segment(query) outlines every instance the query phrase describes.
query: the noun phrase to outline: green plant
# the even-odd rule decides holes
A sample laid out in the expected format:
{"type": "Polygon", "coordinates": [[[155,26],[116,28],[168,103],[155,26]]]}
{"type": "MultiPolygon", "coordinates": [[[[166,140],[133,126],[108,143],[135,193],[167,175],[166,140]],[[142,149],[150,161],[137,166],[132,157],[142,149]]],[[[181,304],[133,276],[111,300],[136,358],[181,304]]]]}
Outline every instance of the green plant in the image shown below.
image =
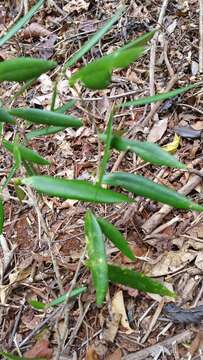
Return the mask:
{"type": "MultiPolygon", "coordinates": [[[[47,176],[40,176],[32,164],[49,165],[48,161],[28,147],[27,142],[36,136],[43,136],[62,131],[69,126],[78,128],[83,125],[81,120],[63,113],[75,105],[75,101],[67,103],[61,108],[55,109],[56,90],[53,95],[51,110],[47,111],[35,109],[0,109],[0,122],[12,124],[17,124],[15,117],[33,124],[42,124],[46,127],[33,130],[23,139],[17,136],[12,143],[3,138],[3,146],[13,155],[14,163],[6,180],[2,186],[1,191],[15,175],[16,171],[23,165],[28,176],[14,181],[17,194],[21,199],[22,193],[22,185],[29,185],[41,193],[66,199],[74,199],[91,203],[119,203],[124,202],[133,203],[135,199],[124,194],[108,189],[104,184],[116,187],[120,187],[136,195],[140,195],[181,209],[203,211],[203,207],[193,202],[189,199],[166,187],[155,183],[139,175],[124,173],[105,174],[112,147],[119,151],[129,151],[134,152],[142,159],[152,164],[183,169],[187,169],[186,165],[180,162],[157,145],[151,143],[132,140],[116,135],[113,131],[113,120],[114,114],[120,107],[139,106],[172,97],[198,86],[195,84],[169,92],[124,103],[114,108],[110,115],[106,133],[100,134],[100,138],[105,144],[104,155],[98,167],[98,177],[94,183],[81,180],[69,180],[47,176]]],[[[109,239],[123,254],[133,261],[135,257],[122,233],[114,226],[101,217],[97,216],[89,209],[86,213],[84,221],[88,258],[85,264],[91,271],[94,285],[96,290],[96,301],[98,305],[102,304],[105,298],[109,282],[118,283],[144,291],[173,297],[176,295],[158,282],[146,276],[131,269],[119,267],[108,263],[105,247],[105,237],[109,239]]],[[[116,50],[112,53],[90,63],[73,74],[69,81],[70,86],[73,87],[77,81],[81,81],[85,86],[91,89],[105,89],[111,81],[112,72],[116,69],[125,68],[146,52],[146,46],[148,42],[154,35],[154,30],[116,50]],[[93,71],[97,75],[92,77],[93,71]]],[[[28,81],[55,67],[56,63],[48,61],[25,58],[19,58],[11,61],[5,61],[0,64],[0,81],[28,81]],[[23,64],[24,71],[19,71],[23,64]]],[[[124,10],[123,7],[116,15],[65,64],[65,68],[72,66],[95,44],[121,15],[124,10]]],[[[39,309],[59,304],[66,299],[66,295],[56,301],[46,305],[39,302],[31,302],[32,305],[39,309]]],[[[0,218],[1,232],[3,228],[3,204],[1,200],[0,207],[0,218]]]]}

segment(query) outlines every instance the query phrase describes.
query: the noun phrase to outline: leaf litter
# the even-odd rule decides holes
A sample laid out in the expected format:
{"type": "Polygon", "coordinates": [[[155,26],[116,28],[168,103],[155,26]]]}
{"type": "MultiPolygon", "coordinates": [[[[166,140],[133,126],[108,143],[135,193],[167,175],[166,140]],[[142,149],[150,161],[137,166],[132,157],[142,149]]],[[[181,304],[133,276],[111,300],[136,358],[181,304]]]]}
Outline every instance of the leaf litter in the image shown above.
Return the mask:
{"type": "MultiPolygon", "coordinates": [[[[177,212],[181,218],[156,234],[156,241],[151,245],[146,242],[142,227],[148,219],[160,209],[151,201],[141,201],[129,212],[127,206],[100,206],[99,215],[105,217],[114,224],[118,223],[126,238],[133,232],[135,236],[130,240],[133,248],[142,248],[144,243],[147,255],[133,263],[128,263],[129,268],[152,275],[168,284],[179,296],[168,310],[179,316],[179,326],[174,321],[171,328],[164,330],[164,323],[158,319],[144,345],[146,350],[155,343],[160,332],[166,335],[160,335],[160,341],[173,339],[173,336],[181,336],[181,324],[199,323],[202,303],[201,296],[201,276],[203,257],[201,217],[197,218],[196,213],[177,212]],[[192,289],[184,300],[184,290],[190,285],[192,289]],[[191,285],[193,277],[198,281],[191,285]],[[187,301],[180,307],[181,300],[187,301]]],[[[1,310],[4,319],[4,336],[0,335],[3,346],[7,349],[14,350],[16,346],[13,341],[10,349],[7,346],[13,324],[15,328],[15,337],[20,344],[34,329],[34,324],[41,324],[45,321],[49,329],[48,342],[44,345],[47,358],[57,351],[57,330],[53,327],[49,312],[36,313],[26,301],[22,308],[22,314],[17,321],[22,299],[27,300],[31,298],[48,303],[59,296],[59,289],[46,239],[45,229],[41,228],[41,220],[25,201],[21,209],[14,198],[13,187],[9,186],[6,190],[8,195],[5,199],[6,216],[5,237],[12,246],[17,245],[1,286],[2,291],[6,289],[1,310]],[[23,261],[29,258],[32,251],[35,261],[29,266],[24,266],[23,261]]],[[[76,285],[88,285],[88,292],[69,303],[70,331],[67,338],[68,343],[76,325],[78,330],[72,340],[71,354],[77,353],[77,359],[97,359],[96,350],[101,333],[111,340],[100,346],[100,353],[105,358],[119,359],[124,356],[128,359],[128,355],[142,351],[140,341],[146,330],[143,325],[148,310],[149,321],[154,313],[150,306],[159,298],[153,298],[151,294],[145,294],[111,285],[106,304],[100,309],[94,308],[95,295],[87,272],[82,265],[76,285]],[[92,303],[85,317],[85,321],[80,323],[86,303],[92,303]],[[119,307],[113,312],[113,306],[118,293],[118,289],[122,289],[119,296],[119,307]],[[95,351],[88,351],[93,343],[95,351]]],[[[62,13],[55,7],[45,5],[30,23],[34,28],[27,26],[28,33],[25,40],[22,32],[1,49],[2,59],[13,58],[19,55],[18,42],[26,55],[63,62],[87,40],[89,32],[97,30],[103,24],[104,20],[111,17],[121,2],[55,1],[62,13]]],[[[202,153],[201,144],[197,144],[194,151],[194,141],[196,136],[200,139],[202,128],[202,115],[194,109],[202,111],[201,89],[199,94],[193,91],[187,95],[162,103],[155,118],[160,120],[131,135],[133,139],[141,141],[151,136],[151,141],[157,142],[162,146],[172,143],[175,131],[179,136],[181,141],[171,146],[179,161],[193,166],[200,171],[202,167],[202,153]],[[183,136],[183,130],[190,133],[183,136]],[[195,136],[191,137],[191,127],[195,136]]],[[[46,198],[40,205],[41,214],[48,224],[53,235],[52,252],[57,262],[64,291],[68,291],[84,247],[83,226],[81,219],[87,208],[79,202],[64,205],[62,200],[46,198]]],[[[199,38],[198,31],[198,0],[190,2],[169,2],[164,17],[165,35],[169,44],[167,54],[174,71],[180,75],[179,87],[202,79],[197,71],[199,38]]],[[[83,128],[78,131],[66,130],[62,137],[58,134],[32,141],[33,148],[47,158],[51,159],[50,174],[63,174],[67,176],[93,179],[98,158],[96,133],[91,126],[86,133],[83,128]]],[[[85,57],[86,63],[99,57],[101,52],[105,54],[113,51],[124,43],[155,27],[162,5],[162,1],[146,3],[133,2],[125,15],[85,57]]],[[[135,91],[135,97],[142,97],[149,94],[149,53],[130,67],[129,71],[116,71],[113,84],[107,90],[98,92],[82,89],[82,96],[88,103],[87,110],[103,119],[112,101],[118,96],[118,102],[125,100],[120,95],[135,91]]],[[[133,154],[128,153],[119,166],[119,170],[133,172],[140,167],[140,175],[148,176],[152,179],[159,179],[161,183],[168,181],[173,189],[181,189],[188,182],[188,175],[181,171],[166,169],[159,174],[155,166],[147,166],[133,154]]],[[[50,109],[52,88],[56,77],[52,75],[37,82],[36,86],[27,90],[26,95],[15,100],[13,106],[20,107],[29,106],[50,109]]],[[[156,52],[155,84],[157,92],[164,90],[170,80],[169,68],[164,61],[164,39],[161,35],[156,52]]],[[[149,109],[139,108],[115,117],[115,128],[122,132],[131,129],[149,109]]],[[[1,31],[8,26],[19,9],[17,2],[5,2],[3,11],[1,31]]],[[[68,88],[65,77],[60,80],[56,105],[60,106],[77,94],[68,88]]],[[[10,104],[10,97],[16,92],[6,83],[4,89],[0,88],[0,95],[6,106],[10,104]]],[[[26,352],[33,351],[37,357],[36,344],[43,340],[38,340],[35,336],[41,336],[41,329],[38,335],[34,333],[26,343],[26,352]]],[[[1,151],[2,177],[8,173],[11,162],[9,156],[1,151]]],[[[92,124],[90,115],[75,107],[71,111],[71,115],[78,118],[84,117],[85,124],[92,124]]],[[[192,199],[201,201],[202,186],[200,181],[200,193],[196,187],[191,189],[190,195],[192,199]]],[[[109,256],[111,260],[119,259],[120,263],[125,265],[125,261],[116,250],[111,248],[109,256]]],[[[161,225],[165,225],[178,215],[175,209],[166,216],[166,224],[163,220],[161,225]]],[[[180,357],[184,358],[187,350],[181,344],[177,344],[180,357]]],[[[99,130],[103,131],[106,124],[100,119],[97,124],[99,130]]],[[[113,151],[110,167],[117,161],[117,152],[113,151]]],[[[167,345],[165,349],[170,348],[170,359],[176,359],[173,348],[167,345]]],[[[9,126],[5,133],[12,142],[12,133],[9,126]]],[[[61,321],[64,325],[63,319],[55,316],[53,322],[61,321]]],[[[75,71],[83,64],[79,62],[71,71],[75,71]]],[[[133,95],[127,95],[127,100],[133,100],[133,95]]],[[[151,353],[146,351],[144,359],[151,353]]]]}

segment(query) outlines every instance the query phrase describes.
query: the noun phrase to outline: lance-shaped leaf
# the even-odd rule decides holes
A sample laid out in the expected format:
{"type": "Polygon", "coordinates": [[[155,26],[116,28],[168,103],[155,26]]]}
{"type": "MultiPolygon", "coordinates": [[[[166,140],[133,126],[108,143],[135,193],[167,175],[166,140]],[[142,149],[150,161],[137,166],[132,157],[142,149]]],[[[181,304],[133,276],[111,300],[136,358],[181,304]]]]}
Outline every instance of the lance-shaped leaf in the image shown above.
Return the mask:
{"type": "Polygon", "coordinates": [[[113,225],[104,219],[100,217],[97,217],[97,220],[104,235],[110,240],[111,240],[114,245],[126,256],[130,259],[135,261],[135,257],[125,238],[123,236],[121,232],[113,225]]]}
{"type": "Polygon", "coordinates": [[[130,203],[133,201],[125,195],[118,193],[112,191],[107,189],[104,189],[87,181],[81,180],[66,180],[59,178],[55,178],[48,176],[34,176],[23,179],[22,182],[24,184],[30,185],[38,191],[47,195],[54,196],[66,199],[73,199],[90,202],[97,203],[117,203],[126,202],[130,203]]]}
{"type": "Polygon", "coordinates": [[[16,124],[15,123],[13,116],[12,116],[5,111],[4,109],[0,108],[0,122],[12,124],[16,124]]]}
{"type": "Polygon", "coordinates": [[[105,298],[108,287],[108,269],[106,256],[103,236],[99,225],[93,213],[89,209],[85,216],[85,231],[87,247],[88,254],[89,258],[88,262],[88,266],[90,269],[92,275],[93,281],[94,286],[96,290],[96,302],[98,305],[102,304],[105,298]]]}
{"type": "Polygon", "coordinates": [[[53,68],[57,65],[56,62],[38,59],[26,57],[21,57],[14,59],[10,60],[6,60],[2,62],[0,62],[0,82],[5,81],[17,81],[17,82],[29,80],[37,77],[53,68]]]}
{"type": "MultiPolygon", "coordinates": [[[[42,302],[34,300],[30,300],[28,301],[30,305],[37,310],[42,310],[55,306],[59,305],[67,300],[68,293],[66,293],[64,294],[50,302],[46,304],[42,302]]],[[[71,291],[68,298],[72,298],[78,296],[87,290],[87,288],[85,287],[80,287],[82,288],[77,288],[71,291]]]]}
{"type": "Polygon", "coordinates": [[[110,174],[104,177],[104,183],[115,186],[120,186],[129,191],[134,193],[134,194],[142,196],[162,203],[167,204],[175,208],[187,209],[188,210],[203,211],[203,207],[193,202],[189,199],[177,192],[163,185],[158,184],[142,176],[138,175],[130,174],[122,172],[110,174]]]}
{"type": "Polygon", "coordinates": [[[174,293],[165,287],[165,286],[151,278],[146,276],[142,273],[126,268],[122,268],[117,266],[112,265],[108,265],[108,272],[109,280],[114,283],[117,284],[117,283],[126,286],[145,292],[153,293],[158,294],[162,296],[166,296],[175,297],[175,293],[174,293]]]}
{"type": "Polygon", "coordinates": [[[12,153],[14,153],[14,147],[17,147],[18,151],[19,150],[21,158],[24,160],[41,165],[49,165],[50,163],[49,161],[40,156],[37,152],[30,149],[22,145],[18,144],[13,144],[4,139],[3,142],[4,147],[9,151],[12,153]]]}
{"type": "Polygon", "coordinates": [[[29,21],[33,16],[40,8],[43,5],[44,1],[45,0],[39,0],[27,13],[26,15],[19,19],[19,21],[14,24],[2,38],[1,36],[0,42],[0,46],[2,46],[4,44],[18,32],[25,24],[29,22],[29,21]]]}
{"type": "MultiPolygon", "coordinates": [[[[46,127],[34,130],[26,134],[26,139],[29,140],[30,140],[35,137],[47,136],[48,135],[57,133],[66,129],[66,127],[54,126],[49,126],[51,127],[46,127]]],[[[54,110],[55,111],[59,113],[64,113],[75,105],[77,101],[75,100],[71,100],[62,106],[54,110]]]]}
{"type": "Polygon", "coordinates": [[[167,92],[160,93],[155,95],[142,98],[135,100],[129,101],[118,105],[117,107],[120,108],[126,108],[128,107],[139,106],[154,103],[154,102],[166,100],[181,94],[185,92],[198,86],[199,86],[198,82],[197,84],[193,84],[167,92]]]}
{"type": "Polygon", "coordinates": [[[10,114],[28,121],[32,123],[58,126],[67,127],[73,127],[77,128],[82,126],[83,125],[81,120],[76,118],[72,116],[61,114],[63,113],[58,113],[54,111],[47,111],[39,109],[30,108],[26,109],[27,108],[23,108],[19,109],[13,109],[9,110],[10,114]]]}
{"type": "Polygon", "coordinates": [[[69,81],[70,86],[74,86],[74,85],[77,80],[81,80],[87,88],[94,89],[104,89],[108,86],[111,81],[111,76],[114,69],[121,68],[125,68],[131,63],[141,56],[145,50],[145,44],[154,36],[154,31],[153,31],[133,41],[132,41],[123,47],[115,51],[111,54],[104,56],[100,59],[94,61],[84,67],[73,74],[69,81]],[[93,73],[96,76],[92,76],[93,73]]]}
{"type": "MultiPolygon", "coordinates": [[[[11,353],[0,351],[0,355],[2,355],[5,359],[10,360],[29,360],[31,359],[26,357],[14,355],[11,353]]],[[[33,358],[32,356],[32,360],[47,360],[44,358],[35,358],[37,357],[33,358]]]]}
{"type": "Polygon", "coordinates": [[[114,23],[116,23],[122,15],[124,11],[126,8],[127,7],[123,6],[118,9],[118,10],[109,21],[107,21],[105,25],[100,29],[89,39],[85,43],[80,49],[80,50],[75,53],[65,64],[64,66],[65,68],[73,66],[76,62],[86,54],[95,44],[99,42],[99,40],[103,37],[106,32],[110,30],[114,23]]]}
{"type": "MultiPolygon", "coordinates": [[[[145,161],[157,165],[162,165],[174,168],[178,168],[187,169],[186,165],[180,162],[173,156],[168,153],[156,144],[148,142],[142,142],[134,140],[130,140],[124,137],[121,137],[117,135],[113,135],[111,141],[111,147],[119,151],[130,151],[135,153],[141,158],[145,161]]],[[[99,135],[102,140],[106,142],[106,134],[99,135]]]]}
{"type": "Polygon", "coordinates": [[[110,154],[110,149],[112,133],[113,116],[112,111],[110,114],[108,123],[106,133],[106,141],[103,158],[102,159],[99,168],[99,175],[98,184],[101,185],[102,181],[102,179],[104,175],[108,161],[110,154]]]}

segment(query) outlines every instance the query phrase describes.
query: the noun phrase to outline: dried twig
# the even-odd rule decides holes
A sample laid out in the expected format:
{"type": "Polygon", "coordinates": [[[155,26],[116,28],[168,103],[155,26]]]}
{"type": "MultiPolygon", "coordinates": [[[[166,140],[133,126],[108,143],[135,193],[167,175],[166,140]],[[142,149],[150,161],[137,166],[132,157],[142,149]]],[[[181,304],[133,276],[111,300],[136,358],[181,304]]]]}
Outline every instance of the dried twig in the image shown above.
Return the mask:
{"type": "MultiPolygon", "coordinates": [[[[159,33],[157,30],[152,40],[152,42],[150,54],[150,65],[149,69],[150,85],[149,83],[150,89],[150,94],[152,97],[155,93],[155,83],[154,79],[155,75],[155,68],[156,50],[157,41],[159,33]]],[[[159,15],[158,24],[157,23],[158,28],[161,26],[163,21],[166,10],[168,3],[169,0],[164,0],[162,4],[161,10],[159,15]]],[[[153,109],[154,105],[153,106],[152,104],[151,109],[153,109]]]]}
{"type": "Polygon", "coordinates": [[[149,347],[135,353],[132,353],[126,356],[122,357],[122,360],[144,360],[148,358],[152,353],[152,355],[155,353],[161,349],[159,348],[167,348],[172,349],[172,347],[174,344],[175,343],[182,343],[182,342],[190,340],[192,336],[192,332],[189,330],[187,330],[185,331],[161,342],[149,347]]]}

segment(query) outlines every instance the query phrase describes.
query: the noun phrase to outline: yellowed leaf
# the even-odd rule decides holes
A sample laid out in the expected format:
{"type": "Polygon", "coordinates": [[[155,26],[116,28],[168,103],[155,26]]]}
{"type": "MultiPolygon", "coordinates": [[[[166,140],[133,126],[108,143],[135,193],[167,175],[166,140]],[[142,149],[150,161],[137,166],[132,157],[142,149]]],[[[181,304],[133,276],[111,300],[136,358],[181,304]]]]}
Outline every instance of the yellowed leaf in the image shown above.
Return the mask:
{"type": "Polygon", "coordinates": [[[122,291],[118,291],[114,296],[112,300],[112,313],[118,316],[119,314],[121,317],[121,324],[126,331],[127,334],[130,334],[134,332],[134,331],[130,326],[128,321],[126,312],[124,302],[123,296],[123,292],[122,291]]]}
{"type": "Polygon", "coordinates": [[[172,142],[167,144],[162,147],[164,150],[170,153],[174,153],[176,152],[178,147],[180,143],[180,137],[176,134],[175,133],[174,138],[172,142]]]}

